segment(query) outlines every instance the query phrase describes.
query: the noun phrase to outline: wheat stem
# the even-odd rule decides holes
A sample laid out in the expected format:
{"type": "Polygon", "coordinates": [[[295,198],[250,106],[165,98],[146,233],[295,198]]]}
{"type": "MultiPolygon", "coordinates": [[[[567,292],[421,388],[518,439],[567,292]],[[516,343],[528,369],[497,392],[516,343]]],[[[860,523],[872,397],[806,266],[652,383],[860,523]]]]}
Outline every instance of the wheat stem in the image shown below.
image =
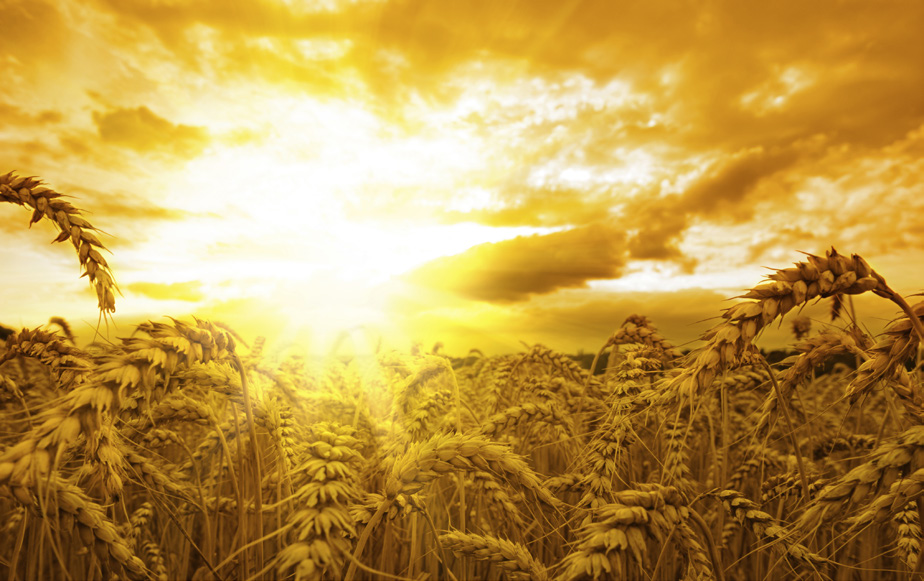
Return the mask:
{"type": "MultiPolygon", "coordinates": [[[[245,410],[251,442],[251,448],[254,464],[254,478],[256,510],[255,520],[256,519],[258,535],[263,536],[262,495],[261,489],[262,477],[261,461],[254,419],[254,414],[249,391],[245,367],[236,352],[231,352],[231,359],[237,367],[241,378],[241,388],[243,395],[245,410]]],[[[263,544],[257,545],[258,570],[263,568],[265,561],[264,557],[263,544]]]]}
{"type": "Polygon", "coordinates": [[[801,450],[795,435],[795,428],[788,410],[788,404],[782,395],[777,381],[774,372],[762,355],[759,360],[768,373],[785,419],[787,423],[789,437],[794,450],[800,474],[800,479],[805,500],[809,498],[809,491],[805,468],[802,455],[801,450]]]}

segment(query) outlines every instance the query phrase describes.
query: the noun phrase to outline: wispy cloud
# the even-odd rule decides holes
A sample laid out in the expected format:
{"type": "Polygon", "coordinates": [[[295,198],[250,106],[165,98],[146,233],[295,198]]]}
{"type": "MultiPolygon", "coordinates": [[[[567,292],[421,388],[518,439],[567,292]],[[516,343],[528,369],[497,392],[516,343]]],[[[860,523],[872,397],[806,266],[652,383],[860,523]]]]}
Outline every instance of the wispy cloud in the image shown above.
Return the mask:
{"type": "Polygon", "coordinates": [[[125,285],[125,291],[141,295],[158,300],[174,300],[192,302],[198,302],[204,300],[206,296],[203,291],[201,283],[197,281],[185,281],[187,282],[171,283],[136,282],[125,285]]]}
{"type": "Polygon", "coordinates": [[[25,127],[53,125],[62,122],[63,116],[60,112],[48,109],[35,112],[30,112],[20,107],[13,104],[5,103],[0,102],[0,122],[7,126],[25,127]]]}

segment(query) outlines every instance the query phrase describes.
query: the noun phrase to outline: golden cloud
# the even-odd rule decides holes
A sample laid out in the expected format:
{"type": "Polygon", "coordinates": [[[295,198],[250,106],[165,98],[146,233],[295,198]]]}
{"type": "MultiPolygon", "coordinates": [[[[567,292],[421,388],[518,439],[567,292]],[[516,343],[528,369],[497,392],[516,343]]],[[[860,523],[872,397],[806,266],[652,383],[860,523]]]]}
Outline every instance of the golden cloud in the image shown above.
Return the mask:
{"type": "Polygon", "coordinates": [[[188,282],[171,283],[167,284],[163,283],[143,282],[139,282],[128,284],[124,289],[130,292],[159,300],[174,300],[190,302],[198,302],[205,299],[201,283],[197,281],[186,281],[188,282]]]}
{"type": "MultiPolygon", "coordinates": [[[[388,138],[370,140],[360,154],[374,157],[379,146],[450,132],[473,159],[448,175],[434,162],[436,181],[410,170],[392,185],[387,162],[345,186],[332,176],[349,219],[420,224],[474,222],[491,226],[556,226],[568,231],[476,246],[465,253],[432,261],[408,276],[418,284],[454,293],[450,306],[461,313],[497,308],[481,322],[491,330],[502,320],[526,335],[597,332],[591,317],[603,313],[617,325],[628,312],[581,300],[588,280],[619,278],[634,259],[672,261],[706,276],[733,232],[738,241],[726,267],[796,249],[818,251],[833,243],[874,259],[891,252],[924,248],[922,171],[924,112],[924,44],[919,41],[924,4],[910,0],[842,8],[838,3],[789,0],[758,5],[731,0],[703,3],[526,2],[405,0],[343,2],[330,8],[282,0],[224,1],[98,0],[77,11],[46,0],[0,1],[0,21],[14,23],[0,38],[0,64],[6,72],[0,122],[10,129],[0,151],[17,170],[133,194],[94,194],[80,203],[105,222],[133,224],[140,220],[181,221],[190,214],[156,205],[156,163],[197,157],[208,147],[266,147],[258,169],[273,172],[273,145],[300,156],[309,146],[275,114],[253,121],[261,130],[232,128],[242,99],[260,111],[274,96],[331,102],[364,116],[388,138]],[[458,196],[460,185],[479,191],[472,204],[458,196]],[[211,111],[200,108],[217,94],[230,96],[211,111]],[[193,125],[182,125],[164,111],[180,111],[193,125]],[[554,297],[569,290],[571,305],[554,303],[554,297]],[[88,100],[94,125],[83,125],[88,100]],[[173,72],[168,82],[150,73],[173,72]]],[[[157,179],[209,181],[177,165],[157,179]]],[[[202,289],[139,287],[134,291],[195,296],[202,289]]],[[[335,151],[347,137],[332,134],[317,140],[335,151]]],[[[658,321],[670,298],[657,298],[649,314],[658,321]]],[[[278,251],[278,241],[262,238],[251,247],[278,251]]],[[[467,322],[426,307],[432,320],[467,322]]]]}
{"type": "Polygon", "coordinates": [[[466,211],[452,210],[445,211],[435,218],[445,223],[467,222],[471,221],[495,227],[543,225],[550,226],[584,225],[593,223],[607,217],[614,205],[619,199],[618,193],[607,191],[590,192],[576,188],[532,188],[527,186],[522,188],[511,187],[508,192],[501,188],[498,198],[502,201],[498,206],[474,209],[466,211]]]}
{"type": "MultiPolygon", "coordinates": [[[[0,56],[11,55],[15,59],[4,64],[30,65],[36,62],[46,62],[63,57],[67,52],[68,27],[60,12],[51,3],[41,0],[13,0],[0,3],[0,22],[6,23],[4,32],[0,37],[0,56]]],[[[5,75],[7,81],[12,79],[5,75]]]]}
{"type": "MultiPolygon", "coordinates": [[[[306,82],[308,91],[316,89],[312,64],[320,62],[315,50],[299,56],[288,41],[348,43],[323,61],[338,67],[317,69],[325,83],[337,83],[358,75],[376,100],[420,90],[435,98],[455,98],[466,82],[448,86],[466,64],[493,61],[521,63],[522,75],[541,77],[579,74],[603,84],[618,77],[650,97],[652,108],[672,118],[674,139],[699,144],[722,142],[735,148],[759,141],[787,139],[822,132],[850,140],[893,139],[922,120],[924,105],[918,97],[924,88],[924,47],[917,40],[924,7],[918,2],[898,2],[846,10],[831,2],[806,3],[796,0],[753,6],[731,1],[713,3],[615,4],[606,0],[560,3],[537,0],[512,4],[486,0],[457,3],[422,0],[345,3],[336,9],[313,9],[279,1],[259,0],[233,6],[217,0],[186,3],[106,0],[102,3],[131,26],[150,28],[165,45],[194,63],[220,61],[223,69],[245,75],[265,73],[268,78],[306,82]],[[267,67],[255,67],[241,51],[244,42],[278,43],[269,54],[256,47],[257,59],[283,58],[267,67]],[[209,43],[200,42],[190,30],[213,30],[209,43]]],[[[390,104],[401,107],[402,99],[389,99],[390,104]]]]}
{"type": "Polygon", "coordinates": [[[143,197],[114,192],[105,192],[79,187],[70,190],[81,197],[83,206],[92,212],[94,216],[98,216],[110,223],[117,223],[123,220],[135,223],[139,221],[180,221],[196,215],[186,211],[157,204],[143,197]]]}
{"type": "Polygon", "coordinates": [[[173,123],[157,115],[144,105],[133,109],[118,108],[105,113],[93,112],[93,119],[97,126],[101,139],[106,142],[125,147],[144,153],[157,152],[183,158],[191,158],[201,154],[210,141],[208,131],[200,127],[173,123]]]}
{"type": "Polygon", "coordinates": [[[43,110],[36,113],[31,113],[15,105],[7,103],[0,103],[0,123],[6,126],[44,126],[59,123],[63,120],[63,116],[60,112],[52,110],[43,110]]]}
{"type": "Polygon", "coordinates": [[[677,245],[694,219],[727,220],[737,224],[753,219],[754,205],[761,200],[751,195],[759,183],[795,163],[800,153],[794,148],[778,148],[768,149],[757,147],[723,158],[680,194],[664,196],[653,195],[638,198],[626,211],[626,216],[633,216],[639,231],[628,241],[632,257],[637,259],[678,260],[690,268],[695,260],[690,257],[683,257],[677,245]]]}
{"type": "Polygon", "coordinates": [[[411,272],[407,279],[423,286],[456,293],[473,300],[495,302],[521,301],[533,294],[545,294],[560,288],[584,287],[589,280],[619,277],[625,264],[625,234],[609,226],[595,224],[575,229],[546,235],[521,236],[507,241],[478,245],[463,253],[434,260],[411,272]]]}

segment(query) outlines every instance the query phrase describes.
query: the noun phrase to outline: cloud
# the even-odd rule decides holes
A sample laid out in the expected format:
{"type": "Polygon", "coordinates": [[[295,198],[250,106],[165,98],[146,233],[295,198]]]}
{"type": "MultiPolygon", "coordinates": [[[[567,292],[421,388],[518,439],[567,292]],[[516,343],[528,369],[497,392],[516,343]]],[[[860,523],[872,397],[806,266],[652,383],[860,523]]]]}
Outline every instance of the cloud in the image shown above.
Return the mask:
{"type": "Polygon", "coordinates": [[[765,255],[771,255],[784,248],[788,253],[793,248],[808,248],[814,251],[829,243],[830,238],[820,236],[808,229],[798,226],[769,227],[754,238],[757,240],[748,245],[745,259],[747,263],[758,263],[763,260],[765,255]]]}
{"type": "Polygon", "coordinates": [[[142,221],[181,221],[195,216],[196,214],[183,210],[161,206],[143,197],[114,192],[102,192],[77,186],[69,189],[82,198],[82,207],[86,209],[90,220],[100,219],[112,223],[117,223],[123,220],[135,223],[142,221]]]}
{"type": "Polygon", "coordinates": [[[671,200],[658,198],[650,202],[643,202],[638,204],[639,211],[634,217],[633,224],[639,226],[639,231],[629,239],[628,246],[632,258],[642,260],[677,260],[683,257],[678,245],[688,225],[688,217],[686,213],[671,207],[671,200]]]}
{"type": "MultiPolygon", "coordinates": [[[[924,194],[920,178],[924,153],[924,47],[919,32],[924,6],[915,0],[852,6],[791,0],[756,5],[730,0],[673,3],[533,0],[527,2],[400,0],[315,3],[263,0],[230,4],[224,1],[95,0],[76,10],[72,1],[0,0],[0,21],[16,23],[0,38],[0,68],[6,72],[0,103],[1,153],[15,169],[61,182],[61,192],[81,194],[72,184],[91,184],[99,190],[77,200],[93,223],[133,245],[132,268],[159,259],[174,233],[177,265],[188,259],[187,247],[212,258],[226,251],[194,236],[215,236],[212,225],[179,224],[194,214],[157,205],[167,187],[213,182],[206,173],[225,171],[221,163],[168,168],[172,162],[235,147],[271,174],[277,159],[320,159],[328,171],[311,172],[311,192],[335,191],[343,219],[410,227],[473,222],[495,227],[557,227],[566,231],[483,245],[426,264],[408,277],[440,299],[441,308],[424,305],[420,316],[462,326],[476,322],[495,332],[504,323],[527,341],[605,333],[595,315],[620,324],[628,299],[609,295],[591,301],[587,281],[617,277],[650,267],[658,278],[677,268],[633,261],[669,261],[695,273],[696,284],[726,284],[724,274],[758,262],[782,267],[796,249],[819,252],[831,244],[856,252],[916,285],[914,270],[881,260],[902,254],[913,265],[924,248],[924,194]],[[314,107],[291,106],[290,102],[336,106],[318,108],[330,123],[311,124],[314,107]],[[371,163],[352,164],[345,148],[371,163]],[[142,253],[144,237],[159,241],[142,253]],[[250,129],[233,129],[245,117],[250,129]]],[[[48,246],[43,233],[23,231],[28,213],[11,210],[17,238],[48,246]]],[[[654,298],[649,314],[657,321],[679,294],[654,298]]],[[[250,252],[278,248],[279,242],[254,232],[250,252]]],[[[234,192],[215,188],[224,203],[234,192]]]]}
{"type": "Polygon", "coordinates": [[[521,188],[511,187],[509,192],[505,191],[497,196],[499,203],[490,207],[465,210],[448,210],[435,217],[443,223],[474,222],[496,227],[543,225],[549,226],[585,225],[607,218],[617,198],[609,191],[591,192],[576,188],[533,188],[526,186],[521,188]]]}
{"type": "Polygon", "coordinates": [[[189,302],[198,302],[204,300],[206,297],[202,290],[201,282],[195,281],[184,282],[165,284],[166,283],[138,282],[129,284],[124,287],[126,291],[159,300],[175,300],[189,302]]]}
{"type": "Polygon", "coordinates": [[[869,260],[891,257],[905,249],[924,249],[924,186],[919,177],[924,169],[924,126],[885,148],[828,148],[822,156],[812,156],[810,163],[795,164],[769,183],[782,182],[784,191],[775,193],[759,187],[752,197],[760,204],[759,227],[754,227],[749,240],[745,241],[749,251],[741,256],[750,263],[796,249],[819,252],[831,245],[861,254],[869,260]]]}
{"type": "Polygon", "coordinates": [[[728,216],[739,222],[752,218],[751,209],[742,206],[759,182],[790,166],[798,160],[799,152],[794,148],[766,148],[758,146],[734,154],[724,158],[705,175],[684,191],[676,205],[676,209],[685,213],[694,212],[699,215],[709,217],[728,216]]]}
{"type": "MultiPolygon", "coordinates": [[[[70,38],[67,22],[62,18],[62,14],[51,3],[40,0],[13,0],[0,3],[0,22],[7,23],[4,34],[0,35],[0,57],[11,56],[15,58],[8,64],[17,65],[13,70],[28,72],[28,65],[35,62],[50,61],[65,57],[67,49],[67,42],[70,38]]],[[[7,74],[5,80],[9,82],[11,75],[7,74]]]]}
{"type": "Polygon", "coordinates": [[[694,220],[700,219],[737,224],[754,219],[754,206],[762,200],[752,194],[760,183],[791,166],[800,158],[799,148],[770,148],[756,147],[722,158],[679,194],[642,196],[633,202],[624,214],[632,218],[639,229],[628,241],[632,258],[639,259],[676,260],[690,269],[695,261],[692,257],[684,257],[678,244],[694,220]]]}
{"type": "Polygon", "coordinates": [[[59,123],[63,120],[63,116],[60,112],[46,109],[35,113],[29,112],[13,104],[5,103],[0,102],[0,123],[6,126],[13,126],[27,127],[52,125],[59,123]]]}
{"type": "Polygon", "coordinates": [[[757,142],[792,140],[821,132],[847,141],[868,142],[894,139],[924,119],[924,105],[918,97],[924,88],[924,43],[917,41],[924,6],[912,0],[844,10],[834,2],[812,3],[790,0],[754,7],[731,1],[663,5],[637,1],[614,3],[604,0],[561,2],[538,0],[508,4],[486,0],[451,4],[430,0],[344,3],[329,9],[306,8],[298,4],[259,0],[229,7],[219,0],[185,3],[104,0],[102,4],[122,18],[124,26],[148,28],[180,58],[191,59],[193,69],[218,63],[224,72],[241,76],[257,75],[274,82],[304,82],[306,90],[317,91],[316,77],[329,86],[346,86],[359,77],[370,92],[370,101],[401,109],[415,92],[436,99],[456,99],[467,83],[458,75],[471,64],[506,62],[519,66],[518,76],[548,78],[580,74],[602,84],[618,77],[652,98],[654,109],[671,119],[673,139],[701,146],[722,143],[736,149],[757,142]],[[317,51],[297,51],[299,41],[344,43],[345,48],[319,59],[317,51]],[[201,30],[212,31],[206,42],[197,35],[201,30]],[[246,57],[249,49],[260,66],[246,57]],[[272,51],[259,48],[269,42],[272,51]]]}
{"type": "Polygon", "coordinates": [[[207,130],[200,127],[173,123],[157,115],[144,105],[133,109],[125,108],[117,108],[106,113],[94,112],[93,119],[97,127],[100,137],[103,141],[144,153],[162,153],[181,158],[190,158],[200,155],[211,140],[207,130]]]}
{"type": "Polygon", "coordinates": [[[441,302],[409,303],[401,306],[402,324],[406,335],[427,345],[443,340],[449,353],[464,354],[469,348],[477,347],[488,353],[511,353],[524,350],[523,344],[541,343],[567,353],[596,351],[630,314],[649,316],[664,337],[679,346],[693,342],[714,323],[722,308],[729,306],[723,295],[714,291],[695,289],[672,292],[604,292],[597,290],[590,294],[580,289],[561,289],[549,295],[538,296],[513,304],[481,304],[467,309],[447,307],[441,302]]]}
{"type": "Polygon", "coordinates": [[[609,226],[597,224],[571,230],[545,235],[536,235],[476,246],[461,254],[437,259],[422,266],[408,275],[409,280],[420,285],[456,293],[473,300],[495,302],[521,301],[533,294],[545,294],[560,288],[584,287],[589,280],[618,277],[625,265],[625,235],[609,226]]]}

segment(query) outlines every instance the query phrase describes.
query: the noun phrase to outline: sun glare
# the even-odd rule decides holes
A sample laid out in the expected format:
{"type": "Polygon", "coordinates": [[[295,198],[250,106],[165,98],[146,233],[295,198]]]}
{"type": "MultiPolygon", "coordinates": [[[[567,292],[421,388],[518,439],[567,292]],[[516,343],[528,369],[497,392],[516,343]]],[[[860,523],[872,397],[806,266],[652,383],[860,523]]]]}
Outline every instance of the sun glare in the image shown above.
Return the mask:
{"type": "MultiPolygon", "coordinates": [[[[170,274],[159,281],[165,284],[197,280],[208,290],[209,300],[192,308],[237,301],[267,305],[267,319],[276,319],[285,337],[308,337],[317,350],[326,350],[344,330],[362,325],[401,336],[390,308],[396,293],[411,301],[420,288],[396,281],[400,276],[432,260],[463,252],[474,246],[532,234],[548,234],[562,227],[509,226],[497,227],[471,222],[444,224],[419,218],[451,207],[458,211],[490,207],[494,200],[479,187],[453,187],[453,180],[478,162],[480,151],[468,138],[432,135],[409,138],[387,134],[373,117],[319,103],[282,103],[277,99],[266,104],[277,111],[252,121],[263,129],[244,143],[234,139],[214,144],[204,155],[186,164],[171,183],[164,202],[190,214],[182,223],[164,224],[160,230],[160,250],[169,249],[156,258],[170,274]]],[[[133,251],[140,263],[143,254],[144,248],[133,251]]]]}

